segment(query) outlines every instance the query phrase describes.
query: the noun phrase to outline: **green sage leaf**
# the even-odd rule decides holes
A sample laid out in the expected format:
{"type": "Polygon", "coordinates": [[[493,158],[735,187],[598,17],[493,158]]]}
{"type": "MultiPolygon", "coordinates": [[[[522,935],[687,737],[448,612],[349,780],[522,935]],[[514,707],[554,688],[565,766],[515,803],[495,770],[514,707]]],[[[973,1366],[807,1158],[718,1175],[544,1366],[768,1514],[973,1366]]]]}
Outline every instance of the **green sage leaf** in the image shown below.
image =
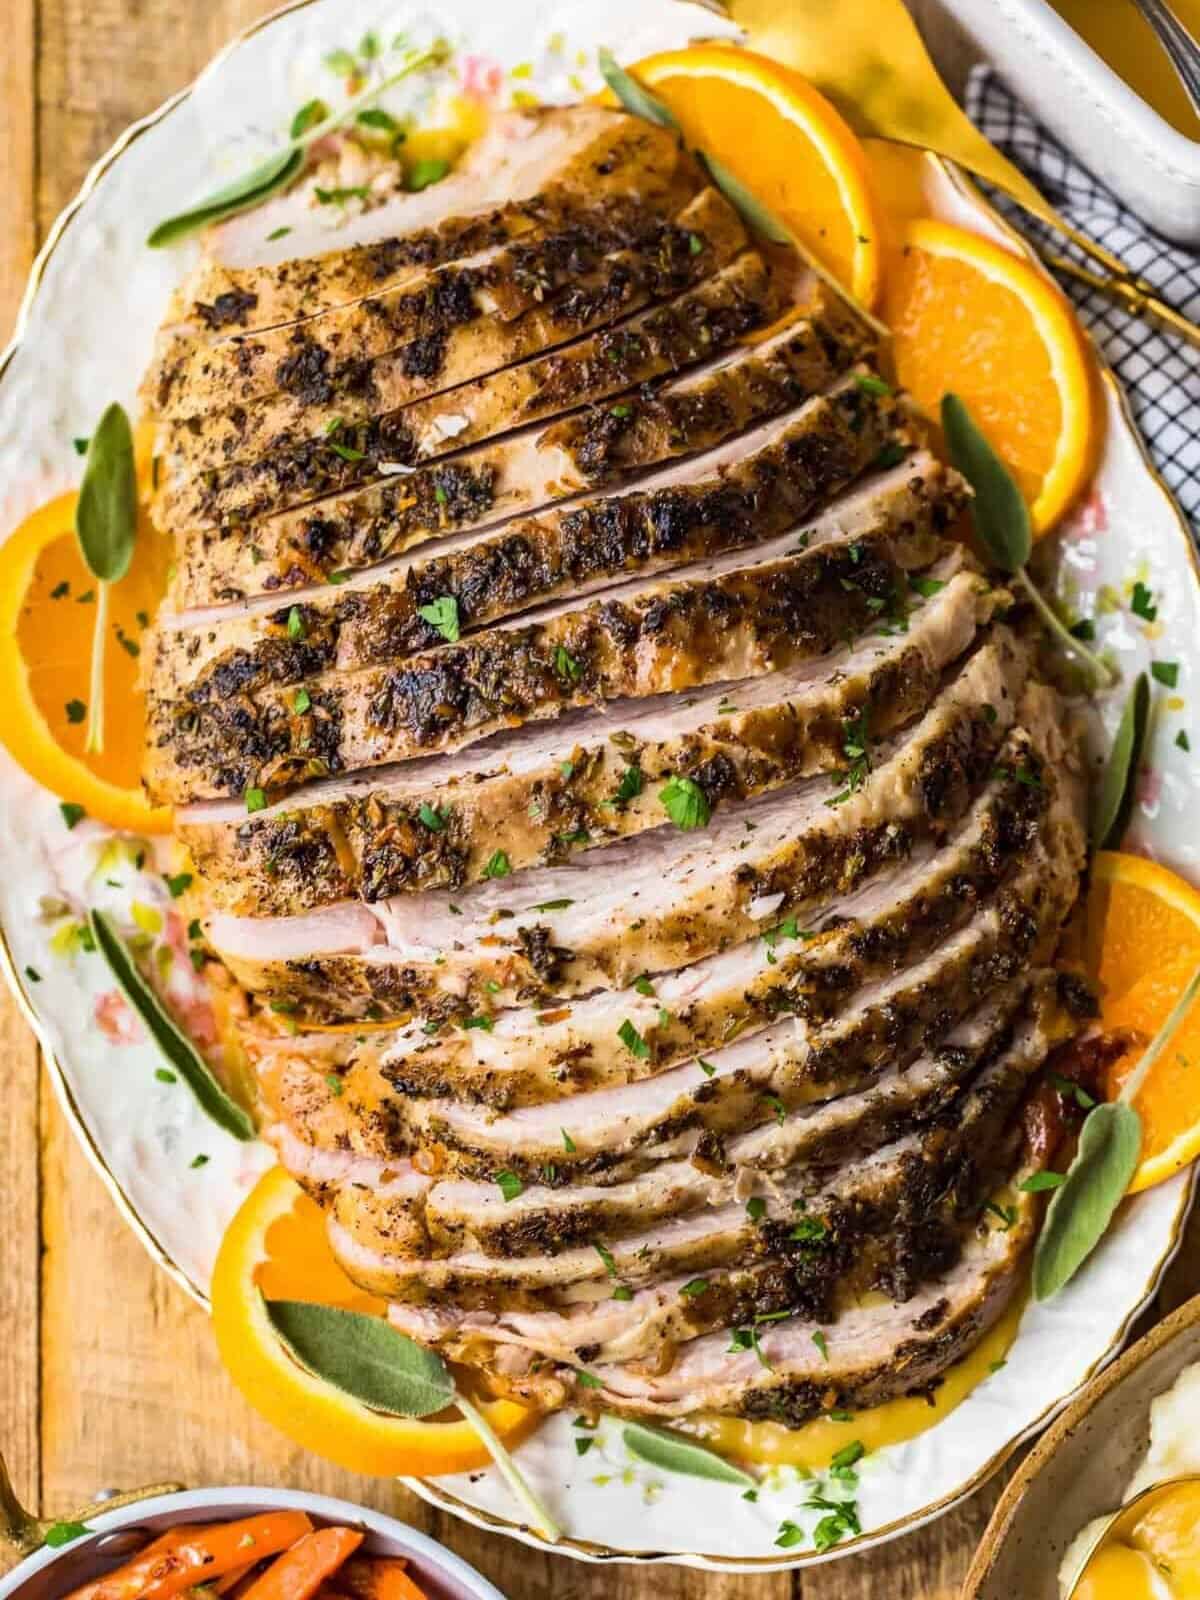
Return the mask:
{"type": "Polygon", "coordinates": [[[228,1095],[192,1042],[171,1017],[159,997],[142,975],[110,917],[104,912],[91,910],[89,920],[91,933],[96,945],[124,996],[146,1027],[151,1037],[166,1059],[192,1091],[201,1107],[211,1119],[239,1140],[251,1140],[256,1134],[248,1113],[228,1095]]]}
{"type": "Polygon", "coordinates": [[[113,403],[106,409],[90,438],[83,481],[79,492],[75,518],[76,533],[84,560],[91,573],[102,582],[117,582],[126,575],[131,561],[137,530],[137,487],[132,428],[123,406],[113,403]]]}
{"type": "Polygon", "coordinates": [[[1027,562],[1033,544],[1028,509],[1019,488],[1008,469],[973,420],[964,402],[954,393],[946,393],[941,402],[941,420],[951,461],[975,491],[971,509],[975,531],[993,563],[1007,573],[1015,574],[1027,562]]]}
{"type": "Polygon", "coordinates": [[[598,63],[605,82],[626,110],[660,126],[677,129],[679,125],[673,114],[664,104],[651,94],[620,66],[609,49],[602,46],[598,52],[598,63]]]}
{"type": "Polygon", "coordinates": [[[161,248],[174,243],[202,227],[261,204],[274,193],[289,186],[303,169],[306,149],[317,140],[357,117],[358,113],[396,83],[424,66],[437,64],[446,58],[446,47],[439,43],[409,60],[403,67],[348,101],[340,110],[319,120],[312,120],[311,109],[314,105],[324,109],[320,102],[310,102],[294,120],[291,137],[281,150],[261,162],[248,173],[221,188],[186,211],[166,219],[152,230],[146,242],[152,248],[161,248]]]}
{"type": "Polygon", "coordinates": [[[749,188],[719,160],[708,152],[700,151],[698,155],[716,186],[754,232],[776,244],[795,246],[795,240],[789,230],[749,188]]]}
{"type": "Polygon", "coordinates": [[[384,1319],[319,1304],[288,1300],[265,1300],[268,1318],[287,1350],[306,1369],[345,1394],[375,1410],[406,1417],[425,1417],[452,1405],[456,1398],[454,1381],[441,1358],[395,1330],[384,1319]]]}
{"type": "Polygon", "coordinates": [[[1052,1297],[1067,1284],[1101,1239],[1137,1168],[1142,1142],[1142,1126],[1137,1112],[1127,1104],[1116,1102],[1099,1105],[1088,1114],[1081,1131],[1078,1149],[1062,1184],[1053,1193],[1034,1254],[1033,1283],[1035,1298],[1041,1302],[1052,1297]]]}
{"type": "Polygon", "coordinates": [[[299,174],[304,164],[303,150],[294,148],[294,140],[284,150],[262,162],[238,179],[217,190],[196,205],[161,222],[149,234],[146,243],[151,248],[158,249],[173,244],[201,228],[257,206],[277,192],[287,187],[299,174]]]}
{"type": "Polygon", "coordinates": [[[675,1433],[640,1423],[630,1423],[625,1426],[622,1433],[623,1441],[630,1454],[664,1471],[737,1485],[742,1488],[754,1488],[756,1480],[715,1453],[675,1433]]]}
{"type": "Polygon", "coordinates": [[[1091,838],[1097,850],[1119,848],[1130,817],[1149,719],[1150,691],[1148,676],[1142,671],[1132,686],[1096,792],[1091,821],[1091,838]]]}

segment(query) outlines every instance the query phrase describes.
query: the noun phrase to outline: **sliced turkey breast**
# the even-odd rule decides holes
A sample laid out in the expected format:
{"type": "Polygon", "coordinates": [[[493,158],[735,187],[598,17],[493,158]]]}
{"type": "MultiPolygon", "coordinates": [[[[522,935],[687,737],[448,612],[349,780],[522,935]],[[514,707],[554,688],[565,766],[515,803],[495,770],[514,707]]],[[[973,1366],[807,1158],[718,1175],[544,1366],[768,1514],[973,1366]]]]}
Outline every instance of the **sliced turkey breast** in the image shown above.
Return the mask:
{"type": "MultiPolygon", "coordinates": [[[[610,404],[577,411],[546,426],[529,426],[467,451],[451,433],[432,454],[448,457],[444,466],[411,466],[402,476],[406,511],[391,511],[398,548],[414,545],[412,530],[425,526],[442,535],[526,512],[676,457],[713,447],[734,434],[791,409],[829,386],[870,347],[869,335],[843,312],[818,323],[803,315],[753,344],[743,344],[655,390],[622,393],[610,404]]],[[[413,463],[415,452],[405,410],[362,429],[341,425],[332,436],[303,442],[298,453],[276,448],[268,458],[167,482],[155,511],[159,521],[175,530],[238,521],[248,538],[270,545],[271,533],[252,520],[320,500],[310,512],[351,530],[376,521],[395,466],[413,463]]]]}
{"type": "Polygon", "coordinates": [[[369,331],[375,322],[369,308],[388,302],[371,300],[280,331],[214,345],[187,345],[196,355],[196,365],[177,366],[153,389],[153,407],[166,419],[200,418],[215,405],[254,408],[261,418],[274,416],[276,433],[288,408],[269,404],[277,393],[304,411],[336,404],[340,396],[361,394],[371,386],[374,361],[390,361],[389,374],[401,373],[409,380],[405,399],[451,387],[610,322],[654,298],[672,295],[710,275],[746,247],[748,237],[736,213],[715,188],[706,188],[670,218],[661,216],[633,245],[602,256],[566,286],[511,321],[483,318],[471,296],[453,297],[431,329],[407,338],[380,317],[378,342],[364,355],[354,348],[343,358],[332,333],[328,346],[316,336],[328,317],[334,327],[349,320],[369,331]],[[261,342],[270,348],[287,343],[287,355],[259,366],[249,358],[261,342]],[[227,349],[239,353],[249,370],[242,374],[237,358],[224,360],[227,349]]]}
{"type": "Polygon", "coordinates": [[[440,263],[552,227],[563,218],[584,214],[609,196],[629,195],[673,211],[689,186],[698,188],[703,180],[673,132],[595,104],[564,107],[541,107],[500,112],[447,180],[418,192],[402,192],[330,233],[308,186],[298,186],[279,198],[207,230],[203,257],[177,293],[173,327],[182,322],[195,334],[268,327],[361,298],[440,263]]]}
{"type": "MultiPolygon", "coordinates": [[[[269,329],[236,334],[213,341],[180,336],[165,339],[149,378],[159,410],[177,419],[202,414],[211,406],[243,405],[266,394],[296,387],[299,374],[308,382],[317,374],[331,378],[416,341],[445,340],[450,332],[481,322],[509,323],[582,280],[604,281],[613,272],[609,258],[618,257],[641,273],[643,258],[673,247],[664,232],[662,211],[638,197],[617,196],[550,231],[489,248],[452,263],[441,265],[363,299],[269,329]]],[[[720,214],[710,195],[699,199],[688,189],[680,215],[706,218],[720,214]]],[[[694,231],[688,249],[699,258],[710,247],[706,233],[694,231]]],[[[646,281],[655,283],[661,263],[654,264],[646,281]]]]}
{"type": "MultiPolygon", "coordinates": [[[[728,529],[736,516],[757,512],[756,526],[723,536],[722,547],[782,531],[824,494],[835,493],[884,453],[900,460],[898,437],[908,441],[908,414],[886,395],[868,392],[848,378],[828,395],[676,465],[652,468],[607,494],[568,497],[542,509],[538,517],[516,519],[488,511],[491,478],[474,476],[451,457],[419,476],[429,502],[414,522],[408,515],[419,498],[409,491],[410,476],[399,475],[364,499],[338,497],[281,513],[243,530],[233,525],[195,531],[184,541],[172,599],[185,627],[211,619],[189,615],[196,607],[258,595],[250,614],[266,609],[280,589],[321,591],[330,580],[342,584],[367,567],[359,582],[384,578],[394,586],[408,569],[397,561],[406,551],[429,545],[423,557],[463,582],[490,560],[498,582],[535,595],[567,558],[584,565],[583,578],[619,571],[634,547],[643,558],[700,538],[706,525],[728,529]],[[448,531],[476,517],[491,541],[448,531]],[[777,490],[776,502],[767,509],[763,491],[777,490]]],[[[523,450],[529,443],[528,429],[517,441],[523,450]]]]}
{"type": "MultiPolygon", "coordinates": [[[[637,1360],[696,1336],[713,1325],[714,1310],[733,1326],[797,1307],[797,1283],[791,1272],[776,1260],[723,1270],[707,1275],[716,1296],[695,1297],[679,1293],[688,1280],[678,1277],[641,1288],[628,1297],[579,1298],[553,1310],[478,1310],[397,1303],[389,1311],[393,1324],[423,1344],[439,1346],[450,1358],[484,1365],[490,1346],[515,1345],[536,1355],[573,1364],[637,1360]]],[[[788,1117],[785,1127],[797,1129],[788,1158],[821,1164],[832,1154],[844,1160],[864,1148],[878,1148],[928,1124],[954,1106],[962,1084],[980,1073],[986,1062],[1008,1051],[1012,1060],[1041,1061],[1064,1031],[1054,1017],[1052,974],[1042,974],[1031,985],[1020,979],[951,1033],[939,1051],[923,1057],[905,1072],[890,1071],[866,1095],[846,1097],[788,1117]],[[1032,1003],[1024,1018],[1018,1013],[1026,998],[1032,1003]]],[[[440,1182],[430,1190],[430,1207],[444,1207],[457,1186],[440,1182]]],[[[749,1139],[763,1141],[757,1132],[729,1145],[731,1164],[749,1139]]],[[[541,1190],[526,1189],[510,1204],[528,1207],[541,1190]]]]}
{"type": "Polygon", "coordinates": [[[768,917],[808,909],[830,894],[850,893],[887,863],[903,858],[935,819],[960,815],[1012,721],[1027,667],[1027,650],[1003,628],[973,655],[918,724],[883,749],[846,758],[852,766],[841,779],[810,779],[776,796],[721,808],[705,828],[670,828],[589,853],[580,864],[537,869],[466,889],[461,896],[409,894],[370,906],[346,903],[296,918],[235,918],[219,912],[208,919],[209,938],[243,982],[300,1000],[328,996],[432,1013],[504,1005],[510,996],[565,995],[627,984],[639,974],[670,970],[755,935],[768,917]]]}
{"type": "MultiPolygon", "coordinates": [[[[1056,785],[1053,762],[1064,754],[1061,739],[1035,743],[1023,728],[1012,734],[998,756],[996,776],[943,842],[921,841],[908,858],[855,893],[813,908],[802,931],[794,917],[765,917],[762,936],[652,981],[642,976],[636,989],[609,991],[542,1009],[501,1011],[490,1030],[443,1027],[431,1033],[428,1021],[413,1022],[396,1036],[369,1037],[349,1052],[334,1051],[349,1069],[343,1082],[350,1104],[357,1098],[357,1079],[390,1084],[402,1095],[454,1095],[502,1110],[646,1077],[695,1052],[717,1048],[732,1037],[742,1038],[782,1015],[795,1014],[814,1024],[829,1015],[855,986],[915,958],[971,914],[1016,867],[1040,828],[1056,785]],[[621,1040],[622,1026],[632,1026],[643,1045],[634,1055],[621,1040]]],[[[291,1041],[281,1040],[277,1048],[286,1055],[291,1041]]]]}
{"type": "MultiPolygon", "coordinates": [[[[488,376],[394,410],[358,403],[344,414],[338,436],[348,447],[389,466],[440,455],[707,360],[783,313],[790,302],[811,306],[814,313],[833,297],[819,290],[810,278],[769,269],[760,252],[748,249],[694,288],[588,336],[488,376]]],[[[197,431],[186,423],[161,424],[157,440],[164,471],[172,482],[182,482],[210,469],[221,469],[214,487],[235,488],[252,498],[276,481],[288,494],[311,478],[323,487],[344,487],[328,473],[360,470],[328,448],[322,428],[281,435],[250,453],[233,417],[225,412],[197,431]]]]}
{"type": "Polygon", "coordinates": [[[504,729],[560,717],[566,711],[625,697],[639,698],[761,676],[829,652],[839,641],[859,635],[884,616],[894,620],[908,610],[909,576],[936,560],[943,546],[927,526],[911,522],[809,547],[800,529],[787,554],[737,553],[721,556],[653,583],[633,579],[581,604],[566,599],[437,650],[389,664],[313,675],[297,690],[272,685],[227,699],[205,681],[178,701],[150,699],[145,783],[155,798],[176,803],[259,790],[282,794],[315,776],[350,771],[463,747],[504,729]]]}
{"type": "MultiPolygon", "coordinates": [[[[410,554],[340,575],[339,581],[179,612],[164,609],[144,650],[146,685],[158,699],[177,696],[219,673],[218,694],[240,693],[264,683],[298,682],[318,672],[389,662],[565,594],[577,599],[624,574],[647,575],[749,545],[765,550],[869,464],[889,436],[889,413],[858,405],[853,384],[806,403],[792,417],[674,467],[657,470],[612,498],[580,500],[476,533],[453,535],[410,554]],[[759,498],[769,487],[776,501],[769,516],[753,518],[759,498]]],[[[873,474],[854,490],[831,500],[804,532],[811,545],[841,528],[869,525],[883,517],[922,519],[935,531],[949,526],[963,504],[961,481],[922,450],[900,465],[873,474]]]]}
{"type": "Polygon", "coordinates": [[[591,1370],[601,1387],[576,1390],[575,1401],[624,1414],[669,1418],[710,1411],[799,1426],[819,1415],[838,1410],[859,1411],[893,1398],[920,1393],[975,1344],[1004,1310],[1019,1285],[1024,1258],[1032,1238],[1036,1206],[1030,1196],[1018,1196],[1011,1225],[983,1221],[968,1231],[959,1261],[906,1301],[880,1305],[873,1296],[829,1319],[798,1318],[761,1325],[755,1339],[732,1345],[727,1330],[682,1344],[666,1372],[652,1374],[639,1367],[604,1365],[591,1370]]]}
{"type": "MultiPolygon", "coordinates": [[[[329,1214],[329,1239],[341,1264],[365,1289],[395,1301],[489,1308],[558,1304],[565,1295],[618,1283],[635,1291],[664,1277],[782,1258],[794,1273],[794,1305],[829,1314],[835,1290],[867,1289],[900,1270],[917,1239],[977,1208],[1010,1168],[1020,1132],[1011,1119],[1030,1077],[1045,1057],[1044,1039],[1005,1053],[928,1128],[861,1154],[825,1182],[799,1164],[764,1181],[688,1179],[663,1166],[643,1183],[645,1213],[620,1208],[617,1193],[578,1190],[581,1206],[595,1205],[574,1227],[567,1212],[485,1228],[486,1249],[456,1246],[455,1235],[441,1228],[434,1188],[424,1209],[429,1249],[422,1255],[412,1249],[411,1229],[396,1230],[385,1201],[370,1191],[343,1190],[329,1214]],[[583,1233],[590,1219],[602,1225],[595,1234],[583,1233]]],[[[728,1325],[727,1309],[714,1299],[715,1326],[728,1325]]],[[[908,1290],[924,1274],[910,1263],[908,1290]]],[[[698,1298],[710,1290],[706,1277],[692,1291],[698,1298]]],[[[940,1239],[934,1261],[945,1264],[940,1239]]],[[[495,1185],[496,1206],[508,1204],[495,1185]]]]}
{"type": "MultiPolygon", "coordinates": [[[[604,198],[585,213],[566,217],[544,232],[539,230],[421,272],[405,272],[399,282],[380,285],[371,295],[268,328],[202,333],[176,326],[161,334],[145,384],[159,408],[169,407],[173,416],[192,416],[212,404],[242,403],[286,385],[298,360],[308,367],[340,368],[387,353],[416,338],[428,336],[487,317],[506,322],[535,307],[579,277],[598,270],[604,257],[617,252],[637,252],[660,245],[662,212],[658,196],[619,194],[604,198]]],[[[678,208],[693,200],[697,185],[686,180],[679,185],[678,208]]],[[[695,251],[704,249],[699,233],[695,251]]]]}
{"type": "Polygon", "coordinates": [[[392,773],[323,781],[250,818],[241,802],[204,802],[177,813],[177,829],[204,874],[212,906],[245,915],[294,914],[348,896],[376,900],[415,889],[453,888],[559,860],[666,823],[657,790],[674,774],[689,773],[712,807],[765,792],[787,781],[845,766],[846,726],[866,712],[873,737],[885,738],[926,707],[949,663],[962,655],[998,600],[956,550],[927,571],[903,633],[889,625],[797,668],[690,696],[612,702],[601,711],[568,715],[561,722],[495,738],[457,755],[402,764],[392,773]],[[446,820],[440,831],[421,823],[422,805],[446,820]]]}

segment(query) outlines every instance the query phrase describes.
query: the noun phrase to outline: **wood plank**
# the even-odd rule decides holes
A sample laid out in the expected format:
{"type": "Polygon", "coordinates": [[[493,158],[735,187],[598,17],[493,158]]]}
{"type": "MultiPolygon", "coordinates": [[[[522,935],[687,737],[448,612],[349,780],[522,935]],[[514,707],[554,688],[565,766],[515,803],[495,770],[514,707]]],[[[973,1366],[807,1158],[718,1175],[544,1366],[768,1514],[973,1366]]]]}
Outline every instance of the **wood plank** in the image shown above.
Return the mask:
{"type": "MultiPolygon", "coordinates": [[[[4,1068],[4,1092],[0,1099],[0,1168],[6,1183],[4,1227],[0,1229],[0,1443],[6,1451],[16,1492],[28,1505],[36,1501],[41,1487],[37,1409],[39,1390],[38,1343],[38,1052],[18,1008],[6,992],[0,992],[0,1055],[4,1068]]],[[[0,233],[0,346],[8,340],[35,248],[33,198],[35,178],[33,104],[35,42],[35,0],[8,0],[5,17],[5,47],[0,56],[0,214],[6,219],[0,233]]]]}

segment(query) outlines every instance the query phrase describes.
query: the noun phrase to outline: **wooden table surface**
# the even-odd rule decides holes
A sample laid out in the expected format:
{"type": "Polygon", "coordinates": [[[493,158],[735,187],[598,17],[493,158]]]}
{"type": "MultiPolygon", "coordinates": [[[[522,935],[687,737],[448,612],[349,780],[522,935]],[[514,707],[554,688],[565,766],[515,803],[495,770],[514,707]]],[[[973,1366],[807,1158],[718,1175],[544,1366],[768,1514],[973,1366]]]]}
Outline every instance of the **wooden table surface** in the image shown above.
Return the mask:
{"type": "MultiPolygon", "coordinates": [[[[356,1478],[289,1447],[245,1405],[218,1364],[205,1315],[152,1264],[120,1219],[67,1127],[39,1064],[37,1049],[8,997],[0,995],[0,1046],[6,1070],[0,1101],[0,1170],[6,1195],[0,1235],[0,1443],[25,1502],[53,1512],[77,1505],[99,1488],[182,1477],[190,1485],[245,1483],[295,1485],[383,1507],[427,1530],[482,1569],[511,1600],[740,1600],[753,1594],[756,1600],[952,1600],[999,1490],[995,1483],[933,1525],[880,1551],[801,1574],[736,1578],[679,1569],[583,1566],[478,1532],[428,1508],[388,1482],[356,1478]]],[[[94,160],[128,125],[185,83],[237,29],[271,8],[271,0],[3,0],[0,72],[0,343],[9,329],[35,248],[94,160]]],[[[1200,1285],[1199,1233],[1171,1276],[1170,1304],[1200,1285]]],[[[938,54],[954,77],[965,59],[952,35],[938,31],[938,54]]],[[[936,0],[913,6],[933,26],[936,0]]]]}

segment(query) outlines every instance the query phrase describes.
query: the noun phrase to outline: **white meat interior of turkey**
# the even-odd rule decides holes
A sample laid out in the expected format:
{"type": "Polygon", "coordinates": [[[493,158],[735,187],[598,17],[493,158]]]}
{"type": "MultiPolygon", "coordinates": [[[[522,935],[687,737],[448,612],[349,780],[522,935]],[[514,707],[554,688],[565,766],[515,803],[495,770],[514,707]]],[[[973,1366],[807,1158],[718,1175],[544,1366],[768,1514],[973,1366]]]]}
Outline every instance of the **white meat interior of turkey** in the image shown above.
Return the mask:
{"type": "Polygon", "coordinates": [[[217,227],[171,305],[143,391],[162,461],[154,512],[178,548],[173,585],[144,656],[150,717],[144,779],[194,854],[208,942],[243,991],[266,1138],[326,1212],[332,1248],[352,1279],[391,1302],[393,1323],[519,1397],[668,1419],[709,1411],[788,1423],[931,1389],[1018,1291],[1034,1225],[1015,1184],[1032,1163],[1029,1108],[1050,1057],[1079,1030],[1083,1001],[1052,964],[1084,864],[1084,772],[1074,723],[1036,669],[1037,640],[1013,598],[956,537],[969,491],[931,451],[918,416],[878,373],[871,327],[788,252],[759,241],[669,131],[596,105],[506,112],[442,184],[389,196],[340,231],[315,226],[306,187],[217,227]]]}

